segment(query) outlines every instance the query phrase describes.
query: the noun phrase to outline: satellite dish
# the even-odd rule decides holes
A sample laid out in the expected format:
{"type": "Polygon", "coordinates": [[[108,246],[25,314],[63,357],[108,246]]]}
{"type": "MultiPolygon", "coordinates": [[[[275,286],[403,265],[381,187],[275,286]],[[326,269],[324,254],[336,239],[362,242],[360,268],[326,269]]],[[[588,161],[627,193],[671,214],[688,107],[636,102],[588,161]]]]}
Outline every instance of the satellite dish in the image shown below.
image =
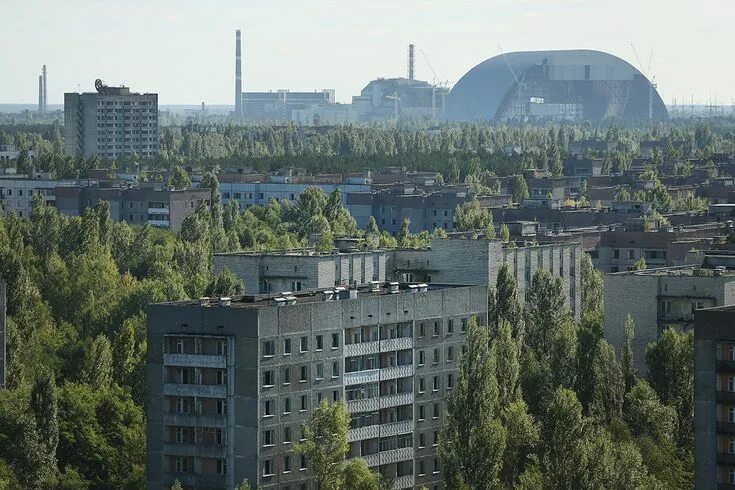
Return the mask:
{"type": "Polygon", "coordinates": [[[95,89],[100,93],[105,93],[107,89],[107,86],[104,81],[100,79],[96,79],[95,82],[95,89]]]}

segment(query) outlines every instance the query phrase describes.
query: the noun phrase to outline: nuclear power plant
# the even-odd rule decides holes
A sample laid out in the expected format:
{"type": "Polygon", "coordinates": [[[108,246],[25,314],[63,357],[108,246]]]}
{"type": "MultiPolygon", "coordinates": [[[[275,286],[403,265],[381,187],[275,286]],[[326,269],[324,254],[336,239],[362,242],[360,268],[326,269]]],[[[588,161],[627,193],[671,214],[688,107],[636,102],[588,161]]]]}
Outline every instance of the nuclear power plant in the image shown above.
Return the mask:
{"type": "Polygon", "coordinates": [[[310,92],[292,92],[286,89],[252,92],[242,92],[241,34],[236,30],[235,117],[249,122],[292,122],[305,125],[375,122],[402,119],[433,120],[534,122],[559,121],[579,122],[588,121],[598,123],[608,120],[659,120],[668,118],[668,112],[654,84],[640,71],[626,61],[604,52],[589,50],[534,51],[503,54],[490,58],[471,69],[450,89],[447,83],[437,83],[437,77],[427,59],[426,64],[433,74],[433,83],[416,79],[416,45],[408,44],[407,77],[377,78],[371,81],[347,104],[337,103],[334,89],[323,89],[310,92]]]}

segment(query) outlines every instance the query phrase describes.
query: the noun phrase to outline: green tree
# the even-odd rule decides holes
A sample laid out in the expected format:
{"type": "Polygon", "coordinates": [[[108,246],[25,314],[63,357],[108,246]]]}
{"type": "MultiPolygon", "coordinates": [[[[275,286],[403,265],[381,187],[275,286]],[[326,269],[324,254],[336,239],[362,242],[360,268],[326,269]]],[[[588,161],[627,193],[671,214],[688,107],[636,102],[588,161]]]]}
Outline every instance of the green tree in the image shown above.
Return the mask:
{"type": "Polygon", "coordinates": [[[387,490],[391,488],[390,482],[383,478],[381,474],[370,469],[362,458],[352,458],[345,464],[344,471],[344,490],[387,490]]]}
{"type": "Polygon", "coordinates": [[[304,455],[319,488],[334,490],[341,489],[344,484],[344,460],[349,448],[348,435],[350,419],[344,402],[340,401],[330,405],[325,399],[320,404],[310,415],[303,427],[304,441],[294,444],[294,452],[304,455]]]}
{"type": "Polygon", "coordinates": [[[581,278],[581,311],[583,323],[589,326],[593,325],[601,328],[602,324],[603,310],[603,274],[595,268],[589,254],[583,253],[580,260],[581,278]]]}
{"type": "Polygon", "coordinates": [[[175,189],[185,189],[191,187],[192,183],[190,178],[188,174],[184,169],[179,166],[177,166],[172,169],[167,182],[168,186],[169,186],[175,189]]]}
{"type": "Polygon", "coordinates": [[[171,490],[183,490],[183,487],[181,483],[178,479],[176,479],[171,487],[171,490]]]}
{"type": "Polygon", "coordinates": [[[215,297],[227,297],[244,294],[245,288],[243,281],[236,276],[229,268],[224,267],[220,274],[216,276],[207,288],[207,295],[215,297]]]}
{"type": "Polygon", "coordinates": [[[622,354],[621,355],[621,365],[623,377],[625,381],[625,386],[626,392],[629,392],[635,382],[637,374],[635,369],[632,345],[634,337],[635,326],[633,318],[629,313],[626,317],[625,325],[624,329],[625,333],[625,340],[622,354]]]}
{"type": "Polygon", "coordinates": [[[527,411],[527,406],[523,400],[519,399],[506,407],[503,411],[501,416],[507,435],[501,474],[503,485],[508,488],[513,488],[530,463],[538,445],[540,435],[539,428],[532,417],[527,411]]]}
{"type": "Polygon", "coordinates": [[[495,359],[495,363],[498,391],[498,410],[505,410],[513,403],[521,400],[520,375],[520,366],[518,358],[519,348],[518,343],[513,337],[510,325],[506,320],[501,320],[498,325],[497,335],[492,342],[492,355],[495,359]]]}
{"type": "Polygon", "coordinates": [[[590,409],[591,414],[607,424],[611,423],[622,416],[623,401],[625,393],[625,382],[613,348],[603,339],[598,342],[596,355],[593,362],[593,377],[594,389],[590,409]]]}
{"type": "Polygon", "coordinates": [[[380,233],[377,223],[374,217],[370,215],[366,229],[366,233],[370,234],[374,234],[376,235],[380,233]]]}
{"type": "Polygon", "coordinates": [[[396,237],[398,242],[399,247],[410,247],[410,221],[408,218],[404,218],[401,228],[396,237]]]}
{"type": "Polygon", "coordinates": [[[514,175],[512,178],[513,198],[513,202],[517,203],[521,203],[529,197],[529,192],[528,187],[523,175],[514,175]]]}
{"type": "Polygon", "coordinates": [[[53,375],[48,370],[44,369],[38,373],[31,391],[30,406],[31,410],[36,422],[36,429],[41,443],[47,456],[49,466],[56,467],[56,452],[59,439],[58,416],[56,387],[53,375]]]}
{"type": "Polygon", "coordinates": [[[565,388],[557,388],[551,399],[543,419],[541,434],[541,442],[543,446],[543,455],[541,460],[543,471],[545,489],[563,490],[574,488],[582,488],[583,476],[583,437],[585,429],[585,421],[582,414],[582,407],[573,391],[565,388]]]}
{"type": "Polygon", "coordinates": [[[109,386],[112,380],[113,361],[110,341],[103,335],[98,335],[91,344],[88,351],[85,356],[84,363],[82,370],[82,380],[95,388],[101,388],[109,386]]]}
{"type": "Polygon", "coordinates": [[[136,362],[136,344],[134,324],[130,319],[126,319],[115,337],[112,351],[113,377],[116,383],[120,386],[128,386],[132,384],[131,376],[134,370],[136,362]]]}
{"type": "Polygon", "coordinates": [[[500,229],[500,233],[501,241],[505,243],[509,243],[510,241],[510,233],[509,228],[506,223],[502,223],[500,229]]]}
{"type": "Polygon", "coordinates": [[[498,402],[498,390],[495,364],[490,347],[487,329],[478,325],[476,319],[472,318],[469,324],[464,350],[460,356],[457,385],[447,402],[447,421],[440,437],[438,451],[443,470],[443,477],[446,485],[450,488],[457,488],[464,485],[475,489],[492,488],[498,485],[503,453],[505,448],[506,432],[502,424],[496,417],[498,402]]]}
{"type": "Polygon", "coordinates": [[[644,270],[648,267],[647,266],[645,259],[642,255],[634,264],[633,266],[633,270],[644,270]]]}

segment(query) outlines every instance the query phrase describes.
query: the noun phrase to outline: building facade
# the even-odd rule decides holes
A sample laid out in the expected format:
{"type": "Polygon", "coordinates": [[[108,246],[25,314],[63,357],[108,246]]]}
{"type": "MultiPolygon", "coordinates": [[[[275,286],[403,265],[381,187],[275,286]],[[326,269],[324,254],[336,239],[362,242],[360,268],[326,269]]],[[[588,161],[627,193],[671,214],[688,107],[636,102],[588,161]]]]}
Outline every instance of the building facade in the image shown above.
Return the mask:
{"type": "Polygon", "coordinates": [[[735,273],[731,270],[692,266],[681,266],[606,274],[604,278],[604,336],[615,348],[617,352],[622,352],[625,340],[625,323],[627,315],[631,315],[635,324],[635,335],[632,344],[636,368],[641,375],[646,375],[645,352],[647,345],[657,340],[664,329],[670,326],[684,330],[694,327],[695,311],[700,309],[735,304],[735,273]]]}
{"type": "Polygon", "coordinates": [[[735,305],[697,310],[695,316],[694,400],[695,404],[694,424],[695,454],[695,488],[700,489],[735,489],[735,305]]]}
{"type": "Polygon", "coordinates": [[[354,286],[367,284],[373,281],[385,282],[388,277],[386,267],[388,252],[384,250],[363,252],[319,253],[298,251],[259,253],[248,252],[220,253],[214,255],[214,274],[218,276],[226,267],[244,282],[246,293],[259,294],[302,291],[342,286],[354,286]]]}
{"type": "Polygon", "coordinates": [[[14,213],[21,217],[27,217],[31,216],[33,198],[37,195],[43,196],[46,205],[56,206],[56,188],[80,185],[78,181],[64,180],[52,180],[47,173],[36,173],[32,175],[18,174],[0,175],[0,202],[4,214],[14,213]]]}
{"type": "Polygon", "coordinates": [[[187,488],[232,488],[246,477],[257,488],[313,488],[307,461],[291,451],[292,444],[302,437],[301,428],[310,411],[322,401],[345,400],[351,416],[349,457],[361,456],[369,466],[394,480],[394,488],[439,487],[442,478],[436,452],[437,436],[444,422],[444,399],[456,384],[456,368],[466,328],[473,315],[483,324],[487,321],[487,287],[403,285],[385,283],[378,286],[295,295],[177,302],[149,306],[148,317],[147,387],[149,412],[147,419],[147,485],[149,489],[169,488],[176,478],[187,488]]]}
{"type": "Polygon", "coordinates": [[[136,155],[143,158],[156,157],[158,149],[158,95],[153,93],[147,94],[131,93],[128,87],[107,87],[99,83],[97,93],[64,93],[64,133],[66,154],[88,158],[95,155],[101,158],[116,159],[125,155],[136,155]]]}

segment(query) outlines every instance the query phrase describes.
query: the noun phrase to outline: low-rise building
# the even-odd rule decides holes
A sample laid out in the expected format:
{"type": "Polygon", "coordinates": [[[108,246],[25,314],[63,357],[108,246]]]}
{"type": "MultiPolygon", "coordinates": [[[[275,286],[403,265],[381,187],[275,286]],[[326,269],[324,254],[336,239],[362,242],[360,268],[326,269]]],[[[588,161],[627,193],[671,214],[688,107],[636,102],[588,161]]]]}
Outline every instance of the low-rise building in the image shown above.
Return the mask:
{"type": "MultiPolygon", "coordinates": [[[[23,151],[23,150],[18,149],[16,145],[12,144],[0,144],[0,164],[18,160],[23,151]]],[[[35,150],[29,150],[25,152],[31,161],[35,158],[35,150]]]]}
{"type": "Polygon", "coordinates": [[[456,384],[458,361],[469,320],[476,316],[483,325],[487,320],[487,288],[482,286],[403,285],[386,283],[357,289],[333,290],[274,296],[250,296],[165,303],[149,306],[147,338],[147,488],[168,488],[177,478],[185,488],[231,489],[246,478],[257,488],[314,488],[307,460],[292,452],[292,445],[303,437],[301,428],[308,415],[322,401],[344,400],[351,415],[348,457],[360,457],[373,469],[390,478],[397,489],[440,486],[442,477],[436,450],[439,433],[445,423],[445,400],[456,384]]]}
{"type": "Polygon", "coordinates": [[[735,305],[697,310],[695,314],[694,347],[694,431],[695,489],[724,489],[735,488],[735,305]]]}
{"type": "Polygon", "coordinates": [[[30,217],[32,209],[33,196],[42,195],[46,204],[52,206],[56,206],[56,192],[58,187],[79,186],[81,182],[70,180],[54,180],[48,173],[36,172],[30,174],[12,174],[0,175],[0,201],[4,214],[14,213],[21,217],[30,217]]]}

